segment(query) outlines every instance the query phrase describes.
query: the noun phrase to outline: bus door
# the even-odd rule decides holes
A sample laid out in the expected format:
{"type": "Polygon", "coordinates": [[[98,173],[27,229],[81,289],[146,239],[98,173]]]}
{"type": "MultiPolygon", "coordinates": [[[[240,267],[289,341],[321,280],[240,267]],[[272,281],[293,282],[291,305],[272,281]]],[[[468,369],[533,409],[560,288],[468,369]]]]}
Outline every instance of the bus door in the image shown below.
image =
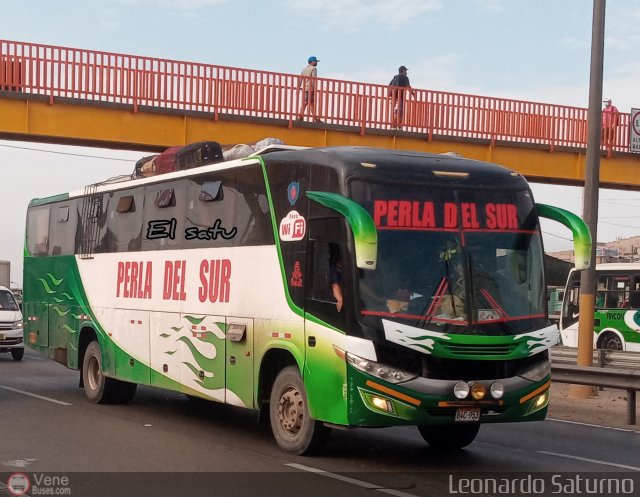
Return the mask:
{"type": "Polygon", "coordinates": [[[353,285],[353,266],[350,253],[347,249],[344,219],[316,219],[309,223],[309,239],[307,247],[307,272],[309,276],[304,281],[306,298],[305,303],[305,372],[311,372],[304,377],[308,401],[317,419],[342,419],[346,422],[346,413],[344,401],[340,396],[327,396],[325,392],[338,391],[345,385],[344,370],[339,367],[339,359],[332,348],[332,344],[337,340],[332,335],[331,327],[346,332],[355,324],[354,311],[355,307],[353,285]],[[343,302],[340,311],[331,284],[340,284],[343,302]],[[337,362],[331,367],[327,362],[330,357],[337,362]],[[331,374],[319,374],[315,372],[331,370],[331,374]]]}
{"type": "Polygon", "coordinates": [[[560,321],[560,330],[562,345],[573,347],[577,346],[579,319],[580,271],[572,271],[569,276],[568,284],[565,290],[560,321]]]}
{"type": "Polygon", "coordinates": [[[244,318],[226,317],[226,359],[225,363],[226,393],[225,403],[252,408],[254,388],[253,382],[254,376],[254,323],[253,319],[244,318]]]}

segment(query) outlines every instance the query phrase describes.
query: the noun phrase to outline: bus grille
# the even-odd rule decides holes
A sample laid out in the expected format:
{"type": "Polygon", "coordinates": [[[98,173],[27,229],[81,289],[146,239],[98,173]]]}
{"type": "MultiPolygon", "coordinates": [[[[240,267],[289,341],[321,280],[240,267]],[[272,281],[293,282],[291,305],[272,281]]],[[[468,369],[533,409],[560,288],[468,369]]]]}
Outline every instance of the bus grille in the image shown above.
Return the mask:
{"type": "Polygon", "coordinates": [[[452,355],[467,356],[487,356],[491,355],[496,356],[506,356],[512,353],[516,346],[515,344],[498,345],[492,344],[485,345],[479,344],[452,344],[444,343],[443,348],[449,351],[452,355]]]}

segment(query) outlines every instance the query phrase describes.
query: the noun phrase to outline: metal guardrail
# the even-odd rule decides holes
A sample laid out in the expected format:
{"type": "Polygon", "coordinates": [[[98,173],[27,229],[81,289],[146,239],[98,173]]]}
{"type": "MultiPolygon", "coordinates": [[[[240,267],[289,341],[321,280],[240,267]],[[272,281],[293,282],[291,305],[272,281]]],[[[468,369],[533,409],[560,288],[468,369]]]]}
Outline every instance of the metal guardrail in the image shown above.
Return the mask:
{"type": "Polygon", "coordinates": [[[640,389],[640,353],[605,350],[594,350],[594,366],[576,366],[577,349],[568,347],[553,347],[551,351],[552,363],[552,382],[565,383],[602,387],[625,390],[627,394],[627,424],[636,425],[636,403],[637,393],[640,389]]]}
{"type": "MultiPolygon", "coordinates": [[[[640,371],[640,352],[618,351],[601,349],[593,350],[593,366],[623,369],[636,370],[640,371]]],[[[577,360],[577,348],[560,346],[555,346],[550,349],[553,364],[571,364],[575,365],[577,360]]]]}
{"type": "Polygon", "coordinates": [[[626,390],[627,394],[627,424],[632,425],[636,425],[636,393],[640,388],[640,371],[634,371],[604,368],[557,364],[552,367],[552,381],[557,382],[584,385],[598,386],[626,390]]]}

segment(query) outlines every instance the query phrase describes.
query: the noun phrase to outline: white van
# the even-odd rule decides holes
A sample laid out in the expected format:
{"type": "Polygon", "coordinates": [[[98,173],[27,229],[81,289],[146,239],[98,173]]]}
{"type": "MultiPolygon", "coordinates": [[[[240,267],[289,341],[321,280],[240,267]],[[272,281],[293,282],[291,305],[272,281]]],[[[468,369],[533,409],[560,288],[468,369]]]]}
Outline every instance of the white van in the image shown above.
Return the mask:
{"type": "Polygon", "coordinates": [[[19,307],[11,291],[6,287],[0,285],[0,353],[5,352],[10,352],[15,361],[19,361],[23,358],[24,352],[23,325],[23,317],[19,307]]]}

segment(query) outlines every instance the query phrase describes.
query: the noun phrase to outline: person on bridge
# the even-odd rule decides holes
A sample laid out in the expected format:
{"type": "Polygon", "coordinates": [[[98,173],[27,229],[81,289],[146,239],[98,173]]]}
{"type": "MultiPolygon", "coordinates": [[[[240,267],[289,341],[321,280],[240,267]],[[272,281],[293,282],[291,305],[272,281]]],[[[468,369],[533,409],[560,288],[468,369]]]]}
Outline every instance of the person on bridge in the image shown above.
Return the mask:
{"type": "Polygon", "coordinates": [[[308,59],[308,64],[302,71],[298,86],[304,90],[302,103],[299,110],[297,120],[302,122],[303,118],[303,114],[308,105],[310,114],[316,122],[322,122],[316,117],[315,104],[316,83],[317,73],[317,65],[319,61],[316,56],[310,56],[308,59]]]}
{"type": "Polygon", "coordinates": [[[408,69],[405,65],[399,66],[398,74],[392,79],[391,84],[390,95],[392,99],[393,118],[392,125],[392,129],[400,129],[403,122],[405,98],[406,89],[410,90],[412,95],[416,95],[415,90],[412,89],[407,73],[408,69]]]}
{"type": "Polygon", "coordinates": [[[619,121],[619,113],[617,108],[612,103],[611,98],[605,98],[603,101],[605,107],[602,112],[602,144],[609,148],[614,144],[616,131],[619,121]]]}

